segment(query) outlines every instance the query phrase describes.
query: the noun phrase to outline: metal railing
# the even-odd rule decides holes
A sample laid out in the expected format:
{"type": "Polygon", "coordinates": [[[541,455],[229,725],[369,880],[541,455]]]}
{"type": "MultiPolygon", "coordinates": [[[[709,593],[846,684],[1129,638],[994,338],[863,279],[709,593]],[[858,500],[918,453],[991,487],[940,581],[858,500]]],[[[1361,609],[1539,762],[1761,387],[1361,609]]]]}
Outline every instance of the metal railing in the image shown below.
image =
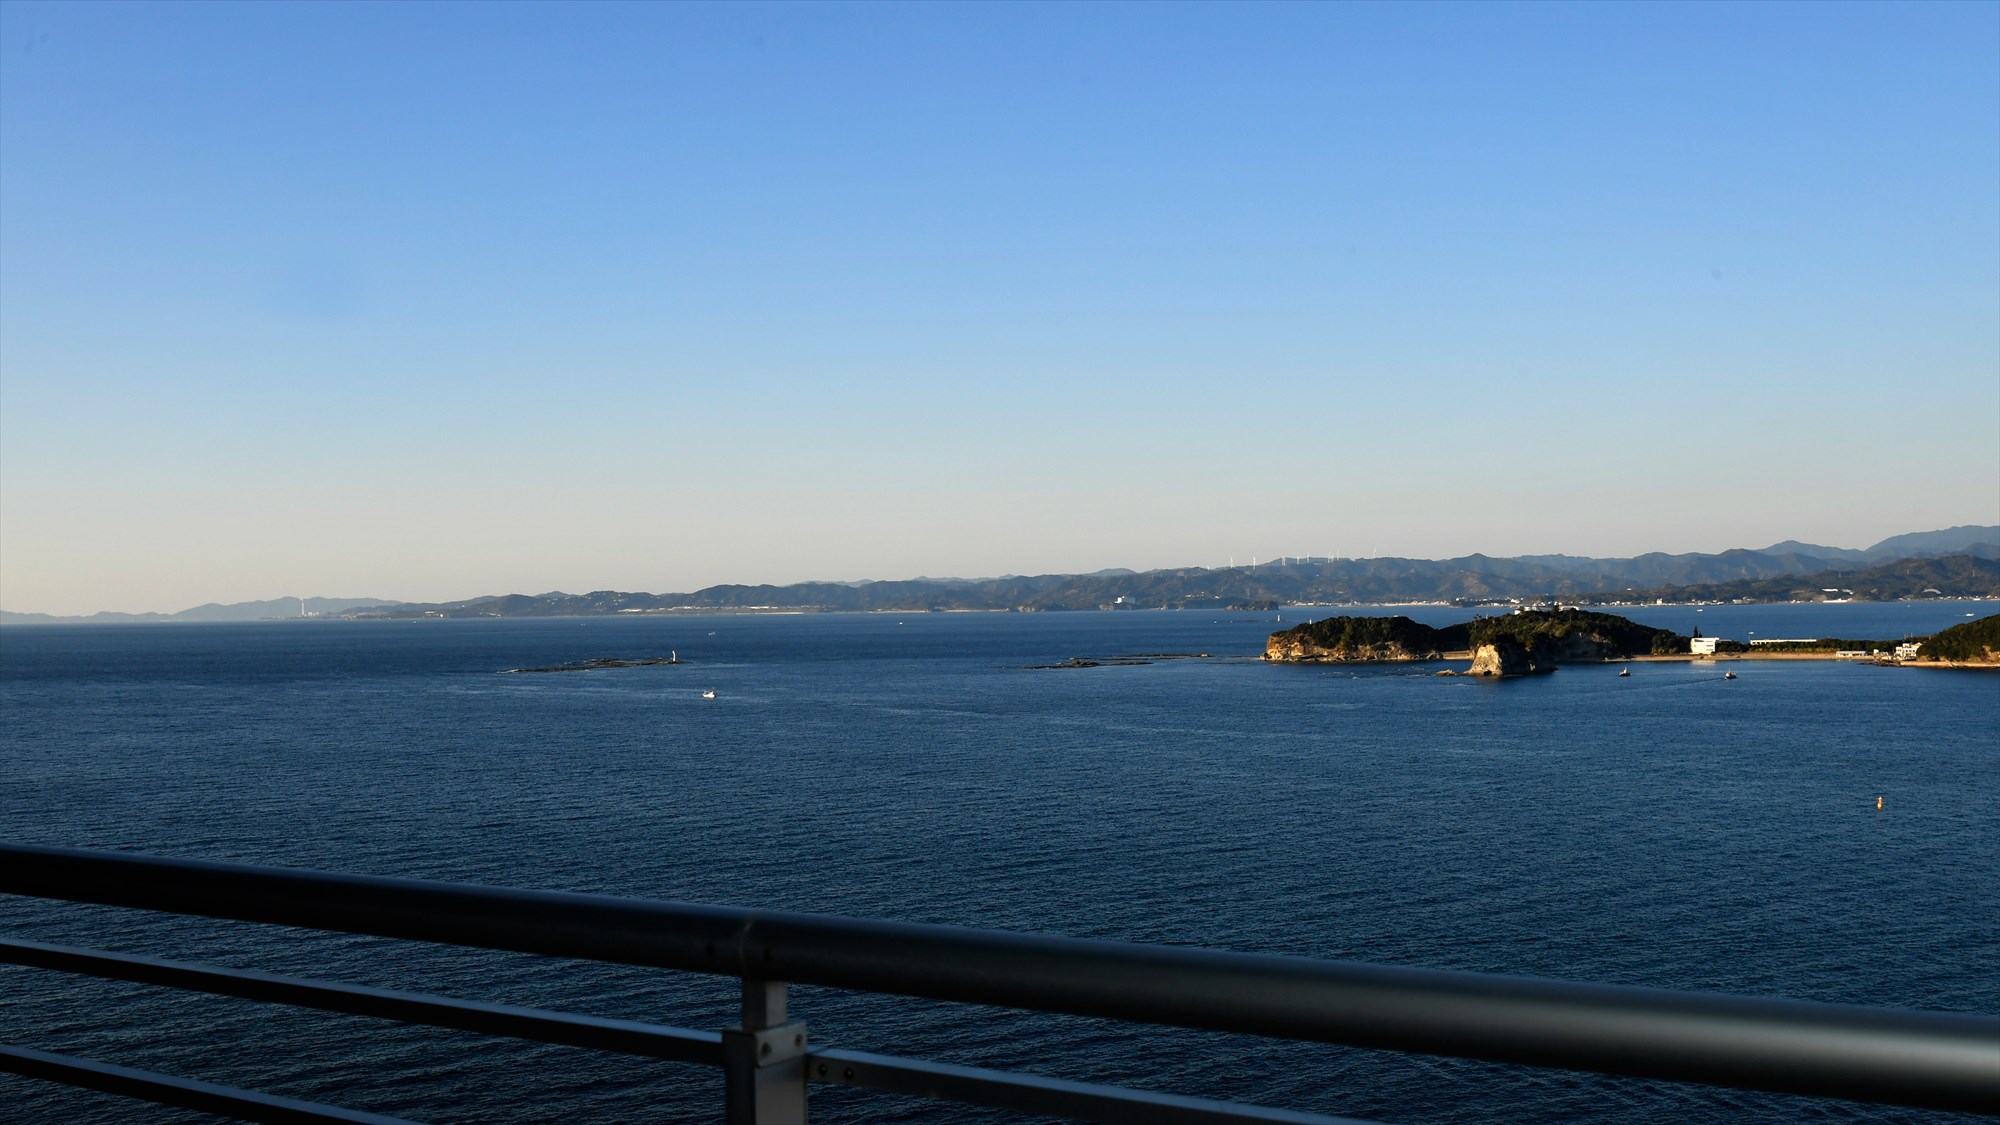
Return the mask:
{"type": "MultiPolygon", "coordinates": [[[[827,1083],[1075,1118],[1117,1122],[1339,1122],[1347,1119],[841,1050],[814,1044],[786,1007],[786,982],[1297,1040],[1936,1109],[2000,1113],[2000,1018],[1681,992],[626,899],[162,858],[0,843],[0,893],[729,976],[742,980],[741,1023],[719,1031],[702,1031],[340,984],[16,940],[0,941],[0,962],[722,1068],[728,1122],[803,1122],[811,1083],[827,1083]]],[[[16,1047],[2,1047],[1,1070],[260,1121],[381,1121],[386,1118],[16,1047]]]]}

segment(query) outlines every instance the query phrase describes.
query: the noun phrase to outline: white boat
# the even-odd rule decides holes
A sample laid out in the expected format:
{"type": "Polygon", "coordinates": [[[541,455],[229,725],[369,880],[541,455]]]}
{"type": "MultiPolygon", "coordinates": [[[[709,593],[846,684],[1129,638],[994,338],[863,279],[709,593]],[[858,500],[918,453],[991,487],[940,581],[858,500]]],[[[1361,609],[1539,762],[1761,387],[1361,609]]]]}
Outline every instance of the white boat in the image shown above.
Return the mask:
{"type": "Polygon", "coordinates": [[[704,690],[702,693],[702,698],[711,700],[716,698],[716,691],[712,690],[704,690]]]}
{"type": "Polygon", "coordinates": [[[1618,675],[1620,677],[1630,677],[1630,672],[1629,667],[1625,668],[1622,668],[1618,675]]]}
{"type": "Polygon", "coordinates": [[[1736,674],[1732,671],[1725,671],[1725,680],[1732,680],[1736,678],[1736,674]]]}

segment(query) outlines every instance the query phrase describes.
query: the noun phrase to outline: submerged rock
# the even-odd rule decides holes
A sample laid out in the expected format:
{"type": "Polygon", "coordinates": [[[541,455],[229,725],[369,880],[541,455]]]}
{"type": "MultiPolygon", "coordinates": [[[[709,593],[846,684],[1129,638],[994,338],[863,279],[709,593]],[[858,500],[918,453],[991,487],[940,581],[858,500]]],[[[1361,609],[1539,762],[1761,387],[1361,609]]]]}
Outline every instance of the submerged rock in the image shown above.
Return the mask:
{"type": "Polygon", "coordinates": [[[660,665],[679,665],[683,663],[676,654],[665,657],[635,658],[591,658],[552,666],[504,669],[501,674],[526,674],[586,671],[660,665]]]}

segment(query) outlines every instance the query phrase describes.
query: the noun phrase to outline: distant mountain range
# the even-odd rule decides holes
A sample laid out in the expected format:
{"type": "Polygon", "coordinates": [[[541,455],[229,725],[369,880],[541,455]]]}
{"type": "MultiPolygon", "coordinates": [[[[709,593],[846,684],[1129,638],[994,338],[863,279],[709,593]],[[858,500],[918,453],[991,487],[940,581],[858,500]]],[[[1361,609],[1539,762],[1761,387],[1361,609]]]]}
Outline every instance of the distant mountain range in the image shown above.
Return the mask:
{"type": "Polygon", "coordinates": [[[43,614],[0,611],[0,624],[56,623],[222,622],[309,617],[339,617],[356,610],[394,604],[383,599],[351,598],[288,597],[275,599],[228,604],[209,603],[172,614],[100,612],[86,617],[60,617],[43,614]]]}
{"type": "Polygon", "coordinates": [[[1928,598],[2000,598],[2000,559],[1968,554],[1926,558],[1906,558],[1872,567],[1829,570],[1811,574],[1735,580],[1731,582],[1670,586],[1651,589],[1599,592],[1564,600],[1591,605],[1629,605],[1663,601],[1686,602],[1752,602],[1845,600],[1868,601],[1916,600],[1928,598]]]}
{"type": "MultiPolygon", "coordinates": [[[[575,616],[779,608],[841,611],[1009,610],[1036,611],[1161,608],[1262,609],[1286,603],[1355,604],[1455,601],[1472,604],[1552,599],[1607,604],[1636,601],[1797,600],[1804,597],[1976,597],[2000,595],[2000,526],[1968,526],[1896,536],[1861,551],[1787,541],[1763,549],[1606,559],[1559,555],[1496,558],[1478,554],[1448,560],[1285,558],[1255,566],[989,578],[714,586],[690,593],[591,592],[500,595],[440,603],[403,603],[358,599],[303,598],[305,616],[378,618],[575,616]]],[[[205,606],[173,614],[97,614],[85,619],[0,612],[0,623],[215,621],[302,617],[301,598],[205,606]]]]}

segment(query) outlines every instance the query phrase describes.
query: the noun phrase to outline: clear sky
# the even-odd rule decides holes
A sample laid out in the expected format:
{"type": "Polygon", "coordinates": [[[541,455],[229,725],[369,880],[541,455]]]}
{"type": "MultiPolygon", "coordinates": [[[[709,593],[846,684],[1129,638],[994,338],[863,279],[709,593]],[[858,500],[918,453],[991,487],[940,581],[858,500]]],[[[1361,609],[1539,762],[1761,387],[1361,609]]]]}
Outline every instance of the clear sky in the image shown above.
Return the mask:
{"type": "Polygon", "coordinates": [[[1786,537],[1856,547],[1899,532],[2000,521],[2000,4],[1398,5],[43,4],[0,3],[0,607],[17,611],[161,610],[290,594],[430,599],[555,589],[689,590],[712,583],[1216,565],[1284,554],[1634,553],[1761,546],[1786,537]]]}

